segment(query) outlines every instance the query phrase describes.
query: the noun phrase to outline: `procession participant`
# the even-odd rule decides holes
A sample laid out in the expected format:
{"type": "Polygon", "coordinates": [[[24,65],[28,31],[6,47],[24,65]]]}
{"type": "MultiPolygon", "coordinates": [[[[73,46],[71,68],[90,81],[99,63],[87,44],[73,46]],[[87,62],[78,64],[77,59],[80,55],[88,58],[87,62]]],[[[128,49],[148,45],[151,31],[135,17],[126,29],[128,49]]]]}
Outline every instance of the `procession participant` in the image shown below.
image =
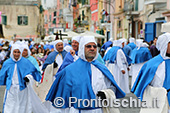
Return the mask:
{"type": "Polygon", "coordinates": [[[77,99],[96,99],[97,97],[96,95],[100,96],[103,94],[98,92],[102,91],[100,90],[107,89],[111,89],[115,94],[117,98],[121,98],[125,96],[125,93],[119,88],[114,79],[113,76],[107,68],[96,60],[98,56],[97,48],[97,44],[95,41],[94,37],[83,37],[80,41],[79,49],[78,53],[79,59],[65,68],[59,73],[54,82],[46,98],[47,102],[51,102],[54,107],[50,108],[53,112],[70,113],[99,113],[103,113],[102,109],[99,107],[95,107],[94,105],[86,107],[82,105],[82,102],[79,107],[77,102],[72,104],[71,103],[71,107],[69,107],[69,99],[70,97],[74,97],[77,99]],[[60,108],[53,108],[56,107],[54,101],[56,97],[62,97],[65,101],[65,105],[60,108]]]}
{"type": "Polygon", "coordinates": [[[131,86],[132,87],[140,70],[146,61],[150,60],[152,57],[151,53],[150,52],[145,43],[144,44],[142,39],[137,39],[136,42],[137,48],[133,49],[132,52],[131,56],[132,62],[131,69],[132,73],[132,77],[131,86]]]}
{"type": "Polygon", "coordinates": [[[13,43],[11,52],[10,57],[9,59],[5,61],[0,72],[0,85],[6,85],[6,92],[4,100],[4,104],[3,111],[6,113],[32,113],[32,108],[31,104],[32,104],[29,100],[30,96],[27,89],[26,82],[29,82],[29,80],[27,77],[27,75],[31,74],[36,81],[40,81],[41,80],[41,76],[39,76],[39,72],[38,71],[32,63],[27,59],[23,57],[22,56],[22,51],[20,45],[16,44],[14,44],[13,43]]]}
{"type": "Polygon", "coordinates": [[[143,96],[144,92],[147,87],[147,86],[151,85],[153,87],[162,87],[166,89],[167,91],[168,102],[170,103],[170,91],[169,93],[170,85],[170,65],[170,33],[166,33],[164,34],[159,36],[157,42],[156,46],[157,48],[160,52],[160,54],[147,62],[147,63],[144,64],[140,71],[131,91],[138,97],[142,100],[143,100],[143,96]]]}

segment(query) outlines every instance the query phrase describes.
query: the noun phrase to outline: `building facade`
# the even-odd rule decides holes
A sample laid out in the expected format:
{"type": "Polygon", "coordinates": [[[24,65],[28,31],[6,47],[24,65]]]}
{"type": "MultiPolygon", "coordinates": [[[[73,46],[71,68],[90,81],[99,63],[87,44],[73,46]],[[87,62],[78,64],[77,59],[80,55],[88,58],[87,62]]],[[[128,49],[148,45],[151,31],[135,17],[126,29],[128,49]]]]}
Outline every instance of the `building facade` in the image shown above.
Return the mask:
{"type": "Polygon", "coordinates": [[[33,38],[41,37],[44,35],[43,32],[43,23],[44,21],[42,12],[43,10],[41,6],[41,2],[37,0],[38,1],[28,1],[24,0],[21,2],[22,1],[12,0],[14,1],[6,0],[0,0],[0,7],[2,22],[1,20],[3,34],[5,38],[10,39],[12,38],[10,37],[19,38],[28,38],[26,39],[33,38]]]}

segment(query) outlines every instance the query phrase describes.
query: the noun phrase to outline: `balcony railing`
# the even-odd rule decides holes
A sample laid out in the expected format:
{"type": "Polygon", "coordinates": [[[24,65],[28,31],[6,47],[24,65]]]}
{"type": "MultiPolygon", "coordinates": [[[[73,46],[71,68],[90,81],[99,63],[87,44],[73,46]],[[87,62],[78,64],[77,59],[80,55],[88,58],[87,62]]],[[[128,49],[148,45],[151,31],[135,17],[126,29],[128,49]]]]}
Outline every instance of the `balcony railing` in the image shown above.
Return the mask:
{"type": "Polygon", "coordinates": [[[168,1],[166,0],[145,0],[145,5],[155,4],[166,3],[168,1]]]}
{"type": "Polygon", "coordinates": [[[133,2],[129,1],[125,1],[124,3],[124,7],[123,11],[134,11],[134,7],[133,2]]]}

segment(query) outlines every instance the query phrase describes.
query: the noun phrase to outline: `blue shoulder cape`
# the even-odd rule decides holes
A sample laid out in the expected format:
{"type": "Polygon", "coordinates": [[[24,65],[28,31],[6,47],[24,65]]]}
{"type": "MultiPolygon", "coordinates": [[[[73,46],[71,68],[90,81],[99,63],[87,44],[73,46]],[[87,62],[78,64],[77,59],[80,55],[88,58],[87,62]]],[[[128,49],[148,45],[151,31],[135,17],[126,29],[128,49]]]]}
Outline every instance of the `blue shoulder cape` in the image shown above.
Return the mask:
{"type": "Polygon", "coordinates": [[[126,45],[123,47],[124,52],[129,56],[131,55],[132,49],[130,46],[126,45]]]}
{"type": "MultiPolygon", "coordinates": [[[[71,64],[61,71],[56,78],[48,93],[46,97],[46,100],[48,100],[52,102],[54,107],[56,107],[54,104],[54,99],[58,97],[62,97],[65,101],[64,107],[63,105],[62,108],[68,108],[69,106],[69,97],[75,97],[78,99],[96,99],[96,97],[93,91],[91,81],[91,63],[96,67],[112,82],[116,89],[116,94],[115,94],[117,98],[121,98],[125,96],[125,94],[119,87],[116,83],[114,79],[112,74],[110,72],[104,65],[100,63],[96,60],[90,63],[83,60],[79,58],[77,61],[71,64]]],[[[90,107],[86,108],[81,104],[80,107],[78,107],[78,103],[75,103],[70,106],[73,106],[74,108],[83,109],[95,109],[95,106],[90,107]]]]}
{"type": "MultiPolygon", "coordinates": [[[[48,66],[46,65],[52,64],[55,60],[56,57],[59,53],[55,51],[54,51],[50,53],[44,63],[42,69],[43,70],[48,66]]],[[[64,60],[64,58],[67,53],[64,49],[61,53],[63,58],[64,60]]]]}
{"type": "Polygon", "coordinates": [[[133,49],[132,50],[137,46],[133,43],[129,43],[128,46],[129,46],[133,49]]]}
{"type": "MultiPolygon", "coordinates": [[[[117,46],[113,46],[106,54],[103,58],[104,61],[108,61],[109,59],[109,63],[114,63],[116,59],[117,53],[118,50],[121,49],[121,48],[117,46]]],[[[125,52],[123,49],[122,50],[124,53],[126,57],[128,64],[129,65],[130,65],[132,60],[131,59],[125,52]]]]}
{"type": "MultiPolygon", "coordinates": [[[[150,84],[154,77],[158,67],[164,60],[161,55],[159,55],[155,57],[150,60],[144,64],[138,75],[138,76],[131,90],[132,94],[133,93],[142,100],[143,98],[143,94],[146,87],[150,84]]],[[[165,76],[165,80],[163,86],[164,88],[168,90],[169,88],[170,90],[170,83],[169,85],[170,81],[170,59],[167,63],[165,59],[166,69],[165,76]]],[[[168,92],[168,101],[170,104],[170,92],[168,92]]]]}
{"type": "Polygon", "coordinates": [[[108,41],[104,43],[101,48],[106,50],[109,46],[110,48],[110,46],[112,43],[112,41],[108,41]]]}
{"type": "Polygon", "coordinates": [[[114,63],[116,59],[117,51],[121,48],[117,46],[113,46],[106,54],[103,58],[104,61],[108,61],[109,59],[109,63],[114,63]]]}
{"type": "MultiPolygon", "coordinates": [[[[57,73],[61,71],[63,69],[70,64],[74,62],[74,59],[70,52],[68,52],[65,56],[65,57],[62,64],[58,70],[57,73]]],[[[77,56],[78,52],[78,51],[76,51],[75,53],[77,56]]]]}
{"type": "MultiPolygon", "coordinates": [[[[70,52],[68,52],[65,57],[62,64],[58,70],[57,73],[58,73],[63,69],[69,65],[74,62],[74,59],[70,52]]],[[[100,63],[104,64],[104,62],[100,54],[98,54],[98,58],[97,59],[100,63]]],[[[78,55],[78,51],[76,51],[76,55],[78,55]]],[[[58,74],[54,75],[57,76],[57,75],[58,74]]]]}
{"type": "Polygon", "coordinates": [[[151,59],[152,57],[152,56],[148,48],[142,47],[140,47],[139,51],[138,48],[133,49],[132,52],[131,56],[132,62],[132,64],[135,64],[142,63],[151,59]]]}
{"type": "Polygon", "coordinates": [[[20,60],[21,61],[15,62],[10,58],[4,62],[4,63],[1,70],[0,71],[0,85],[6,85],[6,89],[9,90],[12,83],[12,79],[15,65],[17,62],[17,70],[19,82],[20,90],[23,90],[26,86],[24,78],[26,75],[31,74],[36,81],[40,81],[41,80],[41,76],[39,72],[31,62],[27,59],[22,57],[20,60]]]}
{"type": "Polygon", "coordinates": [[[28,56],[27,58],[36,68],[39,72],[41,75],[41,73],[37,60],[32,56],[28,56]]]}

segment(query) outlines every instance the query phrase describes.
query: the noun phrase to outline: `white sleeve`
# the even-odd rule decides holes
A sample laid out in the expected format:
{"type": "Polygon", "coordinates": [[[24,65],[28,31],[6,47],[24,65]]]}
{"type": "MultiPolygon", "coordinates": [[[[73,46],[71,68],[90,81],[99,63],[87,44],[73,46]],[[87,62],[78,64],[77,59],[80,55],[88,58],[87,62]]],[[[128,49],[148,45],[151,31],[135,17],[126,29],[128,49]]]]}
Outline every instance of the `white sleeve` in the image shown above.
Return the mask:
{"type": "Polygon", "coordinates": [[[125,63],[123,58],[124,56],[123,52],[120,48],[117,52],[116,60],[117,64],[117,66],[118,66],[120,70],[125,70],[123,64],[124,63],[125,63]]]}
{"type": "Polygon", "coordinates": [[[162,87],[164,82],[165,76],[165,62],[163,61],[158,67],[158,68],[155,74],[154,78],[151,83],[150,85],[154,87],[162,87]]]}
{"type": "Polygon", "coordinates": [[[115,94],[116,92],[116,88],[115,87],[107,77],[105,77],[105,81],[104,79],[107,89],[111,89],[115,94]]]}
{"type": "Polygon", "coordinates": [[[74,55],[73,57],[74,59],[74,63],[79,57],[76,55],[74,55]]]}

